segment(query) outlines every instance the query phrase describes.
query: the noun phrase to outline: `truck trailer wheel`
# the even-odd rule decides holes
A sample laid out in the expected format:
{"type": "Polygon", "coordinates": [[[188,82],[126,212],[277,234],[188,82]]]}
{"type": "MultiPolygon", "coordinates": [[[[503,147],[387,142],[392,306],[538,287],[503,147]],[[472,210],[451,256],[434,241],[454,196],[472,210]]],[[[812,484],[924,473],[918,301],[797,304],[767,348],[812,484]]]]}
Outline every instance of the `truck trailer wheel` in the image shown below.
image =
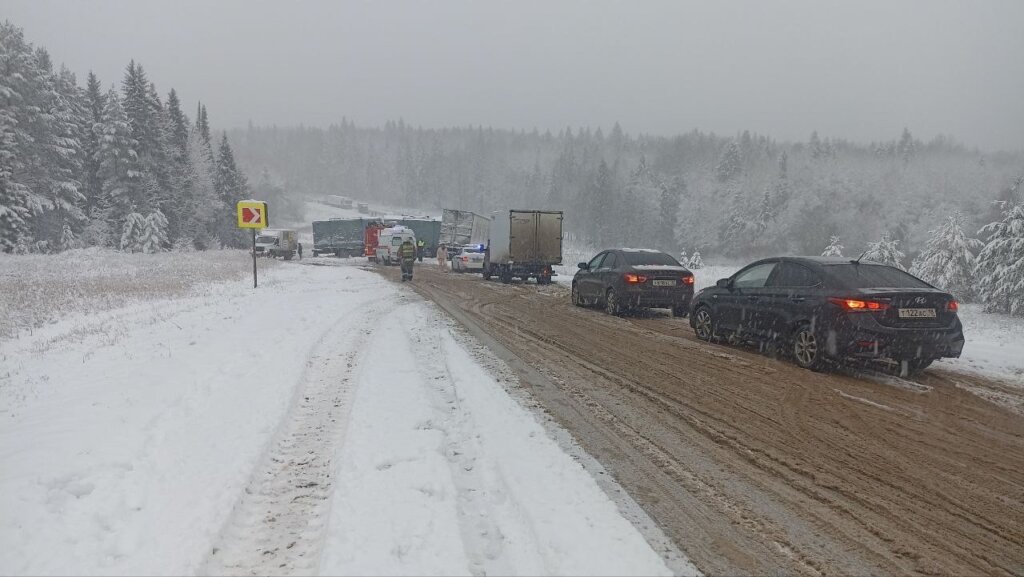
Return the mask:
{"type": "Polygon", "coordinates": [[[512,277],[511,271],[508,267],[503,267],[500,272],[500,279],[502,283],[507,284],[511,283],[512,277]]]}

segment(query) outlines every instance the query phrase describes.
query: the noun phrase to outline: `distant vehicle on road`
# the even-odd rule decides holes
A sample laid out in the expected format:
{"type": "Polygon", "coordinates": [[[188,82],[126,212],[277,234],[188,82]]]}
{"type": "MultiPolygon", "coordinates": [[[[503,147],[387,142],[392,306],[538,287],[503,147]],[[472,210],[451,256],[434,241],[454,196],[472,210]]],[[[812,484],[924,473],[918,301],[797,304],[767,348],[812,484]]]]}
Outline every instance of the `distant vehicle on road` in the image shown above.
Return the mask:
{"type": "Polygon", "coordinates": [[[699,339],[708,340],[727,337],[733,340],[768,342],[781,345],[801,367],[818,371],[831,361],[851,359],[883,360],[898,363],[902,376],[922,370],[939,358],[960,356],[964,343],[957,302],[951,295],[895,267],[834,257],[780,257],[757,261],[700,292],[693,301],[690,323],[699,339]]]}
{"type": "Polygon", "coordinates": [[[694,275],[671,256],[658,250],[621,248],[603,251],[586,263],[579,263],[571,288],[571,301],[577,306],[601,305],[610,315],[619,315],[630,310],[649,308],[668,308],[675,317],[685,317],[694,292],[694,275]]]}
{"type": "Polygon", "coordinates": [[[438,242],[444,244],[448,247],[477,244],[485,244],[488,238],[491,222],[490,218],[472,212],[452,209],[443,209],[438,242]]]}
{"type": "Polygon", "coordinates": [[[397,221],[397,224],[403,226],[410,228],[414,233],[418,241],[424,241],[423,255],[432,255],[436,254],[440,235],[441,221],[437,219],[433,219],[429,217],[415,217],[405,216],[397,221]]]}
{"type": "Polygon", "coordinates": [[[314,221],[312,225],[314,244],[312,252],[314,257],[324,254],[333,254],[339,257],[363,256],[365,244],[364,231],[370,220],[362,218],[348,218],[346,219],[332,219],[324,221],[314,221]]]}
{"type": "Polygon", "coordinates": [[[398,249],[404,241],[409,240],[415,247],[416,241],[416,237],[412,230],[403,226],[393,226],[393,227],[381,229],[378,236],[375,262],[387,265],[395,264],[399,264],[398,253],[398,249]]]}
{"type": "Polygon", "coordinates": [[[562,211],[510,210],[506,212],[496,212],[492,220],[483,275],[486,280],[496,275],[506,284],[516,277],[525,280],[535,278],[538,284],[550,284],[553,274],[553,266],[562,264],[562,233],[563,215],[562,211]]]}
{"type": "Polygon", "coordinates": [[[338,195],[327,195],[324,200],[324,203],[338,208],[346,209],[350,209],[353,207],[353,203],[352,199],[338,195]]]}
{"type": "Polygon", "coordinates": [[[283,229],[263,229],[256,238],[255,249],[257,256],[282,257],[286,260],[290,260],[296,255],[298,247],[298,235],[295,230],[283,229]]]}
{"type": "Polygon", "coordinates": [[[364,214],[369,214],[370,212],[368,203],[367,203],[362,202],[357,204],[357,209],[359,213],[364,214]]]}
{"type": "Polygon", "coordinates": [[[478,272],[483,270],[485,259],[485,245],[466,245],[457,248],[454,252],[450,251],[453,272],[478,272]]]}

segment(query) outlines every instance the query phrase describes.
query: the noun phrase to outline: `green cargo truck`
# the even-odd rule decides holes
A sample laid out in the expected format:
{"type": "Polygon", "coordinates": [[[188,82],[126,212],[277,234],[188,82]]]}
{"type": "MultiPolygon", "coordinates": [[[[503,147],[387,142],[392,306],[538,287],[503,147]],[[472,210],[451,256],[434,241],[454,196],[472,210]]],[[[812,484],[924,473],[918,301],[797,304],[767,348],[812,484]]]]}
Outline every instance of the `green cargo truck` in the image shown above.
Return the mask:
{"type": "Polygon", "coordinates": [[[441,225],[441,220],[425,218],[404,218],[396,221],[397,224],[412,229],[417,240],[421,240],[425,243],[424,250],[424,256],[427,257],[435,256],[440,235],[441,225]]]}
{"type": "Polygon", "coordinates": [[[363,256],[365,252],[365,238],[364,233],[366,226],[371,220],[362,218],[341,218],[322,221],[316,221],[312,222],[314,244],[312,253],[314,257],[324,254],[333,254],[339,257],[363,256]]]}

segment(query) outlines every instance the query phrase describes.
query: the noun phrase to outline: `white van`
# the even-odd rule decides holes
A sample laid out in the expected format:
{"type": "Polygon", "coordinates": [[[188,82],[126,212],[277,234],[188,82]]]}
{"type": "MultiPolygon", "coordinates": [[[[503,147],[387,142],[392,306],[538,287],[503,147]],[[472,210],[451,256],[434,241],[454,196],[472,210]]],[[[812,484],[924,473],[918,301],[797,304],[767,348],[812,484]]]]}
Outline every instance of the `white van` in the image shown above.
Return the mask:
{"type": "Polygon", "coordinates": [[[286,260],[289,260],[296,254],[298,246],[298,235],[295,230],[279,229],[264,229],[258,235],[256,239],[255,249],[257,256],[282,257],[286,260]]]}
{"type": "Polygon", "coordinates": [[[375,257],[375,262],[387,265],[398,264],[398,249],[404,241],[409,240],[415,247],[416,241],[415,235],[410,228],[403,226],[395,226],[382,229],[379,234],[375,257]]]}

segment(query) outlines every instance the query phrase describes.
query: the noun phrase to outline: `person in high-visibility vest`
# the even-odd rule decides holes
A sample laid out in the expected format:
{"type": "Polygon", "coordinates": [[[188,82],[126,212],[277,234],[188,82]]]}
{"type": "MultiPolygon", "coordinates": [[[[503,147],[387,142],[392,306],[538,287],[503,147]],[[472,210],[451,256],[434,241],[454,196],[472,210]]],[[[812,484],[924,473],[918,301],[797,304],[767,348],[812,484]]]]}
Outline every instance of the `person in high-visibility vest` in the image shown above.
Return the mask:
{"type": "Polygon", "coordinates": [[[420,238],[417,242],[417,258],[421,263],[423,260],[423,254],[425,250],[425,242],[420,238]]]}
{"type": "Polygon", "coordinates": [[[401,271],[404,279],[405,277],[412,278],[413,268],[416,256],[416,249],[411,240],[406,239],[399,247],[397,254],[400,261],[401,271]]]}

